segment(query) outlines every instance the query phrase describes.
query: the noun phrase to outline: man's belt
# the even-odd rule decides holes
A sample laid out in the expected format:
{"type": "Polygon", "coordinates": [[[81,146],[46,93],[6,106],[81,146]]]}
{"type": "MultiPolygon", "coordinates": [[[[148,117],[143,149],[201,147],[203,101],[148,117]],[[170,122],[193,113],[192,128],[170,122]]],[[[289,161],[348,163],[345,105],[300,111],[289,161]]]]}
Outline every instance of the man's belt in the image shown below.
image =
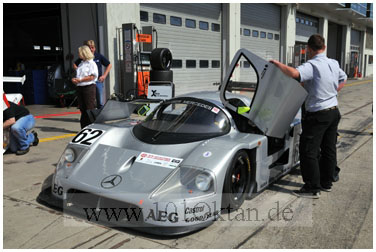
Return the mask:
{"type": "Polygon", "coordinates": [[[306,112],[310,114],[321,112],[330,111],[330,110],[334,110],[338,109],[338,106],[335,106],[321,110],[313,112],[306,112]]]}

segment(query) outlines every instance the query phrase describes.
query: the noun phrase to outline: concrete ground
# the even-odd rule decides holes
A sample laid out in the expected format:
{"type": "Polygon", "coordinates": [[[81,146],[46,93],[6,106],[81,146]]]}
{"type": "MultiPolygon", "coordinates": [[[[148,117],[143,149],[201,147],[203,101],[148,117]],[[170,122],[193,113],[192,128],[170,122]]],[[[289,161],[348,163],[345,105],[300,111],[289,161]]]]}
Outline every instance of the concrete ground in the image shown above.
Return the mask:
{"type": "MultiPolygon", "coordinates": [[[[241,219],[241,212],[235,212],[221,220],[202,230],[191,234],[174,237],[164,237],[144,234],[126,229],[115,229],[89,222],[81,218],[67,215],[40,204],[36,200],[43,183],[54,171],[57,162],[66,145],[79,130],[79,114],[70,114],[36,119],[36,128],[41,140],[40,145],[31,148],[28,154],[21,156],[10,154],[3,155],[3,248],[147,248],[362,248],[373,248],[373,125],[372,108],[373,79],[351,80],[339,94],[339,104],[342,117],[339,127],[340,136],[338,144],[338,164],[341,169],[340,180],[334,184],[333,191],[329,193],[322,192],[320,199],[316,200],[298,198],[292,195],[290,191],[302,187],[302,181],[299,169],[293,171],[253,198],[243,204],[242,209],[254,209],[260,214],[259,218],[245,221],[241,219]]],[[[78,112],[76,108],[60,108],[44,105],[33,105],[28,107],[34,116],[71,112],[78,112]]]]}

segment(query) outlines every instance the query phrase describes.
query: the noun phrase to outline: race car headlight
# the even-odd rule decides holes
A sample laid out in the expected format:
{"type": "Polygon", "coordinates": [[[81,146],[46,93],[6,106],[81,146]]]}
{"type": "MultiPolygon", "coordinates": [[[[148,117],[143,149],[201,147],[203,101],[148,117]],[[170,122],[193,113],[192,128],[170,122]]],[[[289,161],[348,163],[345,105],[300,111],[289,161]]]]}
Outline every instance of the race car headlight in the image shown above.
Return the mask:
{"type": "Polygon", "coordinates": [[[69,145],[64,151],[61,156],[56,168],[56,171],[69,171],[71,172],[74,167],[80,162],[85,154],[85,153],[89,150],[85,148],[81,148],[73,147],[69,145]]]}
{"type": "Polygon", "coordinates": [[[64,158],[66,162],[73,162],[75,159],[75,153],[73,149],[69,148],[67,148],[64,153],[64,158]]]}
{"type": "Polygon", "coordinates": [[[212,182],[212,178],[209,174],[201,173],[200,174],[196,176],[195,180],[195,184],[198,189],[202,191],[206,191],[209,190],[210,186],[212,182]]]}
{"type": "Polygon", "coordinates": [[[173,199],[178,199],[191,198],[198,197],[210,194],[215,192],[215,176],[211,171],[199,168],[193,167],[178,167],[171,175],[163,184],[158,187],[152,195],[152,198],[157,197],[165,198],[170,200],[173,199]]]}

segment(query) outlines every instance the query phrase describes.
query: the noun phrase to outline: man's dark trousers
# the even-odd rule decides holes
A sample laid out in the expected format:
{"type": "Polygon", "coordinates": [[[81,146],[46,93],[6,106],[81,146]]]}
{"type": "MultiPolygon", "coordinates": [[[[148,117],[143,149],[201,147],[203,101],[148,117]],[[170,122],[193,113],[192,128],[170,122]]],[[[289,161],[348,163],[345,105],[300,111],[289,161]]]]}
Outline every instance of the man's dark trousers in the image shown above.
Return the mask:
{"type": "Polygon", "coordinates": [[[299,149],[300,153],[300,164],[302,176],[306,188],[315,191],[320,191],[321,186],[328,187],[332,187],[332,179],[335,168],[337,164],[336,157],[336,148],[338,124],[340,120],[340,114],[338,108],[334,109],[326,110],[311,113],[307,112],[304,116],[302,122],[302,134],[300,140],[300,145],[299,149]]]}

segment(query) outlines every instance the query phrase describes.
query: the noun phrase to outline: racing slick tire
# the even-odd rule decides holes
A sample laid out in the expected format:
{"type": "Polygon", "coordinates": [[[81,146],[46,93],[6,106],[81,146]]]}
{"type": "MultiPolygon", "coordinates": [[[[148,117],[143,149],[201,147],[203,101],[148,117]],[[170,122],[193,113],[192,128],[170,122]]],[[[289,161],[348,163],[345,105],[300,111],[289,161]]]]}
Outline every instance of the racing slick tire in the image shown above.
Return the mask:
{"type": "Polygon", "coordinates": [[[173,82],[173,71],[169,70],[151,70],[150,73],[150,81],[160,81],[173,82]]]}
{"type": "Polygon", "coordinates": [[[245,199],[249,189],[250,184],[249,181],[251,174],[251,169],[249,157],[244,150],[239,150],[234,156],[228,169],[227,170],[225,178],[223,187],[222,202],[222,208],[231,212],[238,209],[243,203],[245,199]]]}
{"type": "Polygon", "coordinates": [[[155,70],[169,70],[172,64],[172,55],[169,49],[167,48],[155,48],[151,53],[150,60],[152,69],[155,70]]]}

